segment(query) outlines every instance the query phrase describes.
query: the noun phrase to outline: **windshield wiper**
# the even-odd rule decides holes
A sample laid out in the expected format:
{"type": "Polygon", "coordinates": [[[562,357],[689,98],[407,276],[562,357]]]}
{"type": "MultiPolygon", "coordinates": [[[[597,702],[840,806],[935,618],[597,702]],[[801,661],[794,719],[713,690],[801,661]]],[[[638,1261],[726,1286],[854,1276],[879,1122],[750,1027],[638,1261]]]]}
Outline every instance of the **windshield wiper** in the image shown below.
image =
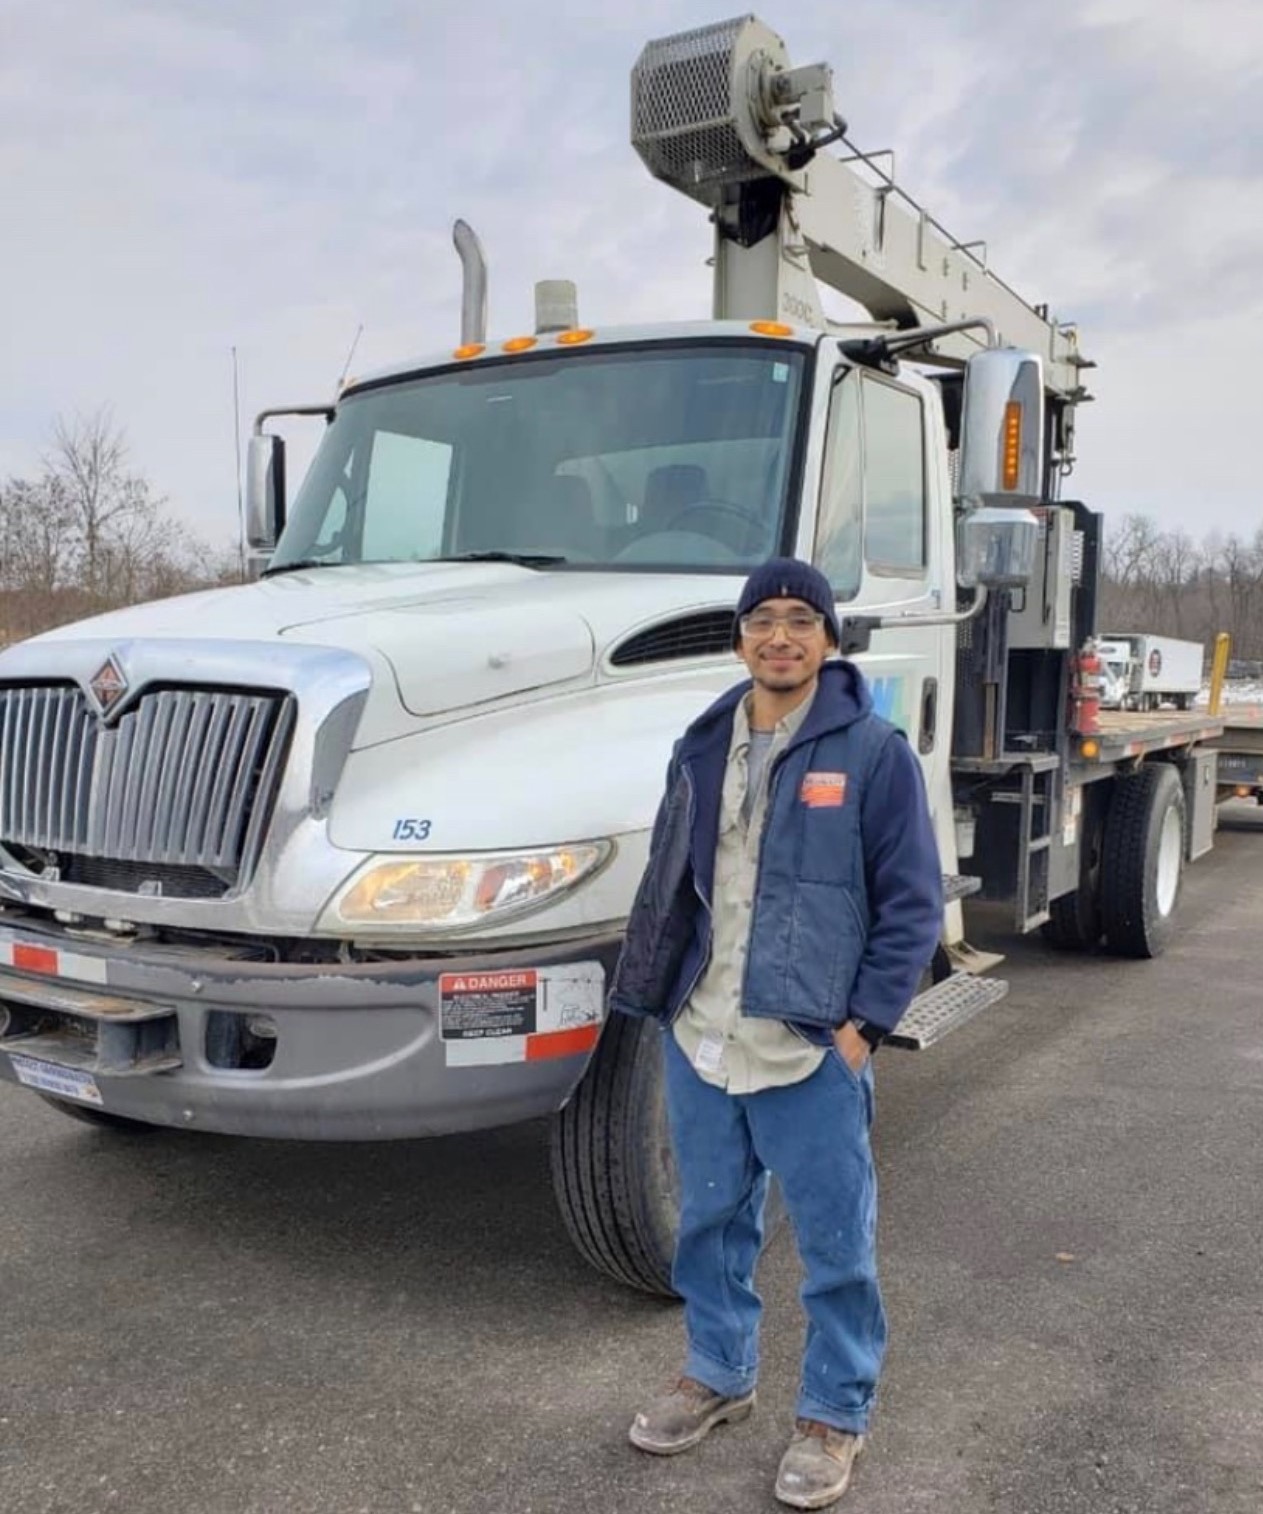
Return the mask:
{"type": "Polygon", "coordinates": [[[562,555],[557,555],[487,550],[483,551],[473,551],[441,557],[431,560],[443,562],[507,562],[531,568],[539,568],[568,563],[568,558],[562,555]]]}
{"type": "Polygon", "coordinates": [[[267,568],[259,576],[263,578],[308,569],[344,566],[345,564],[324,559],[307,558],[281,564],[267,568]]]}

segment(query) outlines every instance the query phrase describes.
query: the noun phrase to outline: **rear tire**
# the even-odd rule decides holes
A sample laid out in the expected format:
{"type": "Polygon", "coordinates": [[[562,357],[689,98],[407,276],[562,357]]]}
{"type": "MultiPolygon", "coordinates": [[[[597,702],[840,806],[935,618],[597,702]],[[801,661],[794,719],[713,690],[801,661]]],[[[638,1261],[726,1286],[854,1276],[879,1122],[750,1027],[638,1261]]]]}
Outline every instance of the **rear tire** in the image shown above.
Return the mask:
{"type": "Polygon", "coordinates": [[[1185,800],[1179,772],[1167,763],[1152,763],[1116,779],[1105,827],[1102,859],[1101,908],[1107,945],[1114,954],[1136,958],[1154,958],[1163,952],[1172,934],[1182,878],[1185,838],[1185,800]]]}
{"type": "Polygon", "coordinates": [[[43,1093],[36,1095],[53,1108],[71,1119],[100,1128],[113,1129],[130,1133],[148,1133],[157,1127],[116,1114],[93,1105],[74,1103],[43,1093]]]}

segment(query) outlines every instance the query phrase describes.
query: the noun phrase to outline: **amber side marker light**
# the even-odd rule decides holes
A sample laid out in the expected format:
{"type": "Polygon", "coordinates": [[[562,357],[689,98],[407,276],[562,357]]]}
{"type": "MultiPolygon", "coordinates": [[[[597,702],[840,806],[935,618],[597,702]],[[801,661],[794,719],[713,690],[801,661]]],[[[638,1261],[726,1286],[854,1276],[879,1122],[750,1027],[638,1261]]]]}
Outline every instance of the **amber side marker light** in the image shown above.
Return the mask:
{"type": "Polygon", "coordinates": [[[594,330],[579,328],[562,331],[557,335],[556,340],[558,344],[567,346],[580,344],[591,340],[596,334],[594,330]]]}
{"type": "Polygon", "coordinates": [[[787,337],[793,335],[793,328],[783,323],[772,321],[761,321],[750,322],[749,329],[757,334],[773,337],[787,337]]]}
{"type": "Polygon", "coordinates": [[[1005,407],[1003,432],[1002,487],[1008,491],[1015,491],[1018,486],[1021,442],[1022,407],[1019,401],[1009,401],[1005,407]]]}
{"type": "Polygon", "coordinates": [[[1081,745],[1081,753],[1083,757],[1090,759],[1096,758],[1099,754],[1099,744],[1093,740],[1085,740],[1081,745]]]}
{"type": "Polygon", "coordinates": [[[502,351],[509,353],[514,353],[526,351],[537,345],[537,338],[533,336],[520,336],[505,341],[502,345],[502,351]]]}
{"type": "Polygon", "coordinates": [[[1241,798],[1247,798],[1251,796],[1252,791],[1248,786],[1242,785],[1237,785],[1235,792],[1236,797],[1241,798]]]}
{"type": "Polygon", "coordinates": [[[486,349],[484,343],[466,343],[453,350],[453,356],[456,360],[465,361],[481,355],[486,349]]]}

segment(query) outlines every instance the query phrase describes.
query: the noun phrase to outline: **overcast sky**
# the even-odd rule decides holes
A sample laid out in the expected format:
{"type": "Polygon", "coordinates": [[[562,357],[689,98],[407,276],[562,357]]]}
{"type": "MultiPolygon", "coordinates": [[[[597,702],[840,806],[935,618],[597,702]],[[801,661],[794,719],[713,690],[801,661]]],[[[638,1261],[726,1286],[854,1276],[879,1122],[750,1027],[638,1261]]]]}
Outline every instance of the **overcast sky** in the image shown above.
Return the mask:
{"type": "MultiPolygon", "coordinates": [[[[243,418],[268,404],[322,400],[332,393],[359,325],[353,373],[449,345],[458,336],[460,276],[449,227],[458,214],[478,228],[490,261],[492,332],[530,330],[535,279],[574,277],[584,321],[595,325],[707,315],[709,232],[702,210],[649,178],[627,141],[628,73],[644,40],[731,15],[713,0],[645,0],[608,10],[574,0],[357,0],[4,0],[0,5],[0,331],[0,475],[34,468],[54,416],[109,406],[130,437],[134,462],[207,539],[221,544],[236,533],[231,347],[239,349],[243,418]]],[[[899,180],[963,241],[986,239],[992,266],[1023,294],[1080,323],[1083,350],[1100,363],[1079,428],[1080,467],[1067,492],[1112,515],[1143,509],[1168,526],[1250,533],[1263,522],[1256,440],[1263,430],[1254,353],[1263,325],[1263,0],[782,0],[761,10],[797,62],[831,61],[838,106],[865,149],[897,148],[899,180]]]]}

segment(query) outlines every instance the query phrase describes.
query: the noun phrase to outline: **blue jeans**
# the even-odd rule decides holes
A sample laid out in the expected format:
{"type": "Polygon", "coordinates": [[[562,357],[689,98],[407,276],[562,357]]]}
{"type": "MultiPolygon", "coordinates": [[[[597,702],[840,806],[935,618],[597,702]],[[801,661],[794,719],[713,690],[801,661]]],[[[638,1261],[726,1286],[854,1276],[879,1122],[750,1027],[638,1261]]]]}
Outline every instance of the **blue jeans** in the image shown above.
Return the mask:
{"type": "Polygon", "coordinates": [[[684,1374],[729,1397],[749,1392],[756,1382],[761,1301],[754,1287],[754,1273],[763,1237],[763,1209],[771,1172],[780,1180],[806,1275],[801,1295],[808,1322],[796,1414],[848,1431],[863,1432],[868,1425],[886,1342],[886,1321],[875,1270],[876,1180],[869,1142],[873,1105],[871,1065],[857,1076],[832,1047],[814,1075],[794,1085],[734,1096],[701,1080],[667,1029],[663,1035],[667,1101],[681,1188],[681,1218],[672,1282],[684,1300],[688,1347],[684,1374]]]}

